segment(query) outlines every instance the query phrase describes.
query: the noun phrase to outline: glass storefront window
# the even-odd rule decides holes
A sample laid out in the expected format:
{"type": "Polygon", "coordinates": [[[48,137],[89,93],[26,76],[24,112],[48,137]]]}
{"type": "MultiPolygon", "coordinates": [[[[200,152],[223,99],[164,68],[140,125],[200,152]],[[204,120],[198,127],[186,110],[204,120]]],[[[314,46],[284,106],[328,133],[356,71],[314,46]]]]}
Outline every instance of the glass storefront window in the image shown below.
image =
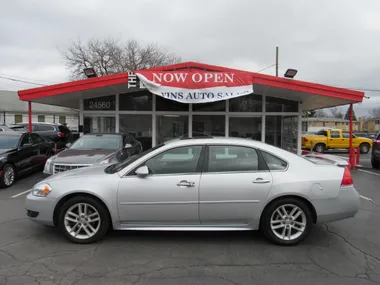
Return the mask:
{"type": "Polygon", "coordinates": [[[235,98],[229,100],[229,112],[262,112],[262,95],[252,94],[248,95],[235,98]]]}
{"type": "Polygon", "coordinates": [[[192,128],[193,132],[193,136],[198,136],[204,134],[215,136],[225,136],[225,116],[223,115],[193,115],[192,128]]]}
{"type": "Polygon", "coordinates": [[[283,119],[282,141],[282,148],[289,151],[296,152],[297,148],[297,144],[298,126],[298,117],[294,116],[284,116],[283,119]]]}
{"type": "Polygon", "coordinates": [[[289,100],[272,97],[267,96],[266,99],[266,112],[298,112],[298,102],[289,100]]]}
{"type": "Polygon", "coordinates": [[[230,117],[229,120],[229,136],[232,137],[249,138],[255,140],[261,141],[262,122],[262,118],[260,117],[230,117]]]}
{"type": "Polygon", "coordinates": [[[188,134],[188,116],[166,115],[162,116],[157,116],[157,124],[156,122],[157,130],[157,145],[171,139],[183,136],[188,134]]]}
{"type": "Polygon", "coordinates": [[[159,111],[189,111],[189,104],[183,103],[178,102],[173,100],[167,99],[160,96],[156,96],[156,110],[159,111]]]}
{"type": "Polygon", "coordinates": [[[106,116],[85,116],[84,119],[84,133],[115,133],[115,126],[116,118],[112,116],[104,117],[106,116]]]}
{"type": "Polygon", "coordinates": [[[148,149],[152,147],[152,115],[132,115],[120,114],[120,126],[119,124],[120,133],[129,133],[139,141],[142,145],[144,150],[148,149]]]}
{"type": "Polygon", "coordinates": [[[281,147],[281,140],[282,120],[282,116],[266,116],[265,125],[265,142],[274,146],[281,147]]]}
{"type": "Polygon", "coordinates": [[[124,111],[152,111],[153,109],[153,94],[146,90],[142,90],[144,91],[139,91],[137,92],[120,94],[119,97],[119,106],[120,104],[119,110],[124,111]]]}
{"type": "Polygon", "coordinates": [[[192,109],[193,111],[212,112],[222,112],[226,110],[226,103],[224,99],[223,101],[219,101],[207,103],[202,103],[194,104],[192,105],[192,109]]]}

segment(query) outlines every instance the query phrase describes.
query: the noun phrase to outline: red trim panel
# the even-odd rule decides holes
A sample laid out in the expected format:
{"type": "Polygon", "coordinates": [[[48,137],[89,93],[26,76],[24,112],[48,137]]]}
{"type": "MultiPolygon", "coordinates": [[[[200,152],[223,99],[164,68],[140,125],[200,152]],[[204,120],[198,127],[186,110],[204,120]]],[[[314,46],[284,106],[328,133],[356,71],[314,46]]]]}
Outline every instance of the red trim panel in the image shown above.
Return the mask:
{"type": "MultiPolygon", "coordinates": [[[[197,63],[195,62],[186,62],[178,64],[146,69],[150,71],[166,71],[191,67],[206,70],[222,72],[244,72],[252,74],[252,83],[284,89],[319,95],[336,98],[348,100],[355,102],[362,102],[364,96],[364,92],[355,91],[347,89],[334,87],[313,83],[289,79],[245,71],[217,66],[197,63]]],[[[93,89],[115,85],[128,83],[128,73],[119,73],[121,74],[116,74],[99,77],[64,83],[48,86],[18,91],[18,93],[20,100],[26,101],[44,97],[93,89]]]]}

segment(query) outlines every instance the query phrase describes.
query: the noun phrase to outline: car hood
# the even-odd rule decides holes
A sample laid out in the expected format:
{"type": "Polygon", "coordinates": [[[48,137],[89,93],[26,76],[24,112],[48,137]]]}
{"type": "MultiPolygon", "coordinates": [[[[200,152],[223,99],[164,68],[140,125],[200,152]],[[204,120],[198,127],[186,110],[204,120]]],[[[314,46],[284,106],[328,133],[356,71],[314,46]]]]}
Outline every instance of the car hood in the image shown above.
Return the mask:
{"type": "Polygon", "coordinates": [[[53,163],[82,164],[95,164],[116,154],[118,152],[115,150],[81,150],[71,149],[67,149],[56,155],[56,156],[53,162],[53,163]]]}
{"type": "Polygon", "coordinates": [[[0,149],[0,155],[7,153],[13,150],[14,149],[0,149]]]}
{"type": "Polygon", "coordinates": [[[45,182],[54,181],[59,180],[65,178],[73,178],[85,176],[95,176],[99,177],[99,175],[109,175],[104,172],[104,169],[110,165],[100,165],[98,166],[86,167],[72,170],[58,173],[48,177],[42,181],[45,182]]]}

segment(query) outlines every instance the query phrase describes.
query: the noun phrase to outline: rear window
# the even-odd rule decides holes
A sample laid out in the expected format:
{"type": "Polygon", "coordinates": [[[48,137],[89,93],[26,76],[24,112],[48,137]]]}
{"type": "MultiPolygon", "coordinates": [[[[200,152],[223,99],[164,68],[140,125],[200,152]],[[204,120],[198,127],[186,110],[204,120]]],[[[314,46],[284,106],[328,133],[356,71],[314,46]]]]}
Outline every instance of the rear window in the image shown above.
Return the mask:
{"type": "Polygon", "coordinates": [[[269,170],[286,170],[288,163],[280,158],[264,151],[261,151],[265,161],[266,161],[269,170]]]}
{"type": "Polygon", "coordinates": [[[54,126],[48,125],[36,125],[36,131],[53,131],[55,130],[54,126]]]}
{"type": "Polygon", "coordinates": [[[327,131],[320,131],[316,134],[318,135],[322,135],[327,137],[327,131]]]}

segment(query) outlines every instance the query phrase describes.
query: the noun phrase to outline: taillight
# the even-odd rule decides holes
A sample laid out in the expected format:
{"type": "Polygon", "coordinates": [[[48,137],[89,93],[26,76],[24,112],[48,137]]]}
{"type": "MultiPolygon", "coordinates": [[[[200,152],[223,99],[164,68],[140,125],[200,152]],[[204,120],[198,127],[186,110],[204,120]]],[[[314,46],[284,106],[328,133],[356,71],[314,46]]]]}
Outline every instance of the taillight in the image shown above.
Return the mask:
{"type": "Polygon", "coordinates": [[[57,133],[58,137],[64,137],[64,133],[60,132],[57,133]]]}
{"type": "Polygon", "coordinates": [[[373,145],[380,145],[380,140],[374,140],[373,143],[373,145]]]}
{"type": "Polygon", "coordinates": [[[309,141],[308,140],[307,138],[303,138],[303,142],[305,143],[309,141]]]}
{"type": "Polygon", "coordinates": [[[348,186],[353,185],[353,181],[352,176],[350,170],[346,167],[344,171],[343,180],[342,178],[341,186],[348,186]]]}

